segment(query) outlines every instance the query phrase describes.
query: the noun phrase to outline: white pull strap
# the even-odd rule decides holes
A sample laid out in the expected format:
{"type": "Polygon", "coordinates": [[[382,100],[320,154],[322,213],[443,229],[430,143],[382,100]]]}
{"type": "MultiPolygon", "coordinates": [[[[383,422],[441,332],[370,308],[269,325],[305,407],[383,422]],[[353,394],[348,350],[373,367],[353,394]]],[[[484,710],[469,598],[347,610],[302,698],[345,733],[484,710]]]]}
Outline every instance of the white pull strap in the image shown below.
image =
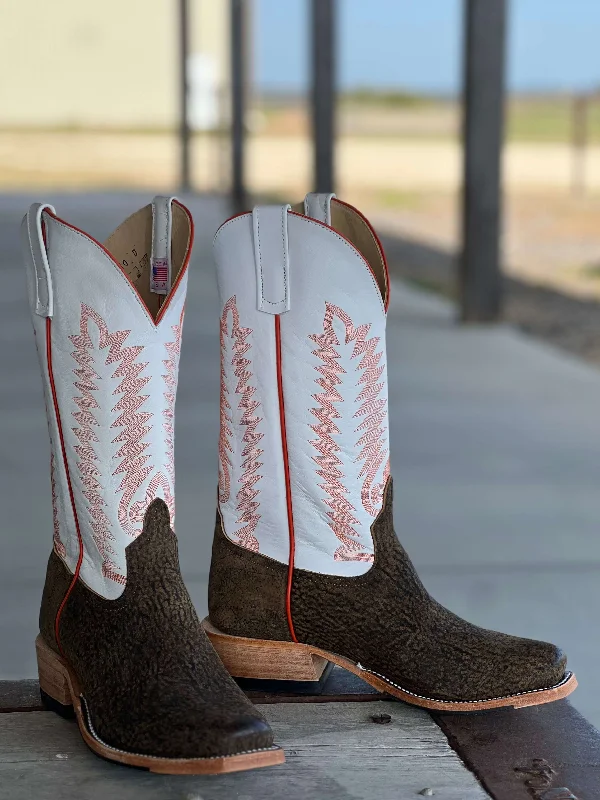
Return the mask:
{"type": "Polygon", "coordinates": [[[304,202],[305,216],[331,226],[331,200],[337,196],[333,193],[321,193],[311,192],[306,195],[304,202]]]}
{"type": "Polygon", "coordinates": [[[42,214],[47,209],[55,213],[54,207],[48,204],[34,203],[24,217],[21,227],[22,248],[26,270],[30,305],[33,312],[42,317],[53,317],[53,292],[51,276],[46,247],[44,242],[42,214]]]}
{"type": "Polygon", "coordinates": [[[290,263],[288,243],[288,212],[292,206],[288,204],[280,206],[256,206],[252,213],[255,262],[257,283],[257,307],[259,311],[272,314],[279,314],[290,310],[290,263]]]}
{"type": "Polygon", "coordinates": [[[172,275],[172,257],[171,253],[172,231],[172,203],[175,197],[155,196],[152,205],[152,215],[153,221],[152,236],[150,287],[151,292],[161,295],[167,295],[171,289],[172,275]]]}

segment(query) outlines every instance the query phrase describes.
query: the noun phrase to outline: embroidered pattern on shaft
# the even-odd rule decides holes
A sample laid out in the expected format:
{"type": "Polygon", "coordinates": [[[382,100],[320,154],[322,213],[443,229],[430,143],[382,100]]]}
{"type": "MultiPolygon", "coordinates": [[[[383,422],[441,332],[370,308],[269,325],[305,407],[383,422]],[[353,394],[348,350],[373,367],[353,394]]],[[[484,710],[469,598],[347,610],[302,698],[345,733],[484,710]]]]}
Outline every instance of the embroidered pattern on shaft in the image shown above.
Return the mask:
{"type": "MultiPolygon", "coordinates": [[[[168,475],[168,481],[159,473],[153,480],[162,479],[163,497],[170,511],[171,526],[174,530],[175,518],[175,490],[174,441],[174,415],[178,377],[178,368],[181,349],[184,309],[182,309],[179,324],[172,326],[174,340],[165,344],[166,349],[169,357],[163,361],[167,373],[162,376],[167,388],[164,394],[166,406],[162,413],[164,418],[163,428],[165,432],[165,464],[168,475]]],[[[154,496],[148,501],[152,502],[154,496]]]]}
{"type": "Polygon", "coordinates": [[[229,392],[226,377],[226,364],[231,364],[231,338],[228,332],[227,324],[229,311],[235,307],[235,296],[225,304],[220,321],[220,426],[218,450],[219,454],[219,501],[223,504],[229,500],[231,479],[230,472],[232,465],[231,457],[232,449],[231,443],[232,431],[231,406],[228,399],[229,392]]]}
{"type": "Polygon", "coordinates": [[[51,452],[50,468],[51,486],[52,505],[53,517],[53,542],[54,548],[58,555],[64,558],[66,555],[66,549],[60,537],[60,527],[58,514],[57,497],[56,477],[55,470],[56,469],[54,453],[51,452]]]}
{"type": "Polygon", "coordinates": [[[362,420],[356,429],[358,453],[354,463],[363,462],[357,478],[362,479],[361,500],[364,509],[373,517],[379,512],[383,498],[383,491],[389,466],[384,466],[381,484],[374,481],[388,455],[386,429],[382,424],[388,415],[385,397],[379,397],[385,384],[380,380],[386,366],[381,363],[383,351],[378,351],[379,337],[368,337],[370,325],[355,326],[347,313],[334,304],[326,303],[323,332],[309,337],[318,347],[312,353],[323,362],[315,367],[320,376],[316,381],[323,391],[312,395],[319,406],[310,410],[318,422],[310,426],[318,438],[310,441],[320,455],[312,457],[319,468],[316,473],[324,480],[318,485],[329,497],[324,501],[331,509],[327,514],[330,519],[329,525],[342,544],[334,553],[334,560],[345,560],[373,562],[374,554],[364,550],[357,527],[361,525],[355,506],[349,500],[349,477],[342,472],[343,463],[337,454],[341,449],[335,437],[341,433],[336,421],[343,417],[337,404],[345,402],[339,388],[351,379],[341,362],[341,347],[352,346],[351,360],[357,359],[356,368],[361,374],[357,384],[359,408],[353,416],[362,420]],[[344,330],[343,342],[339,339],[333,324],[336,317],[342,323],[344,330]]]}
{"type": "Polygon", "coordinates": [[[106,504],[102,496],[103,486],[102,467],[94,446],[99,440],[94,429],[99,426],[98,413],[117,415],[110,427],[122,429],[112,443],[123,443],[115,455],[123,460],[113,475],[124,474],[118,490],[123,492],[118,509],[118,519],[125,532],[132,536],[140,532],[133,527],[128,512],[131,500],[153,467],[147,464],[148,456],[144,453],[150,445],[143,440],[151,428],[148,423],[152,413],[137,411],[149,397],[139,394],[151,378],[141,376],[148,363],[137,361],[144,348],[140,346],[123,346],[131,331],[125,330],[110,333],[104,320],[89,306],[81,304],[80,334],[69,337],[75,348],[72,356],[79,366],[74,371],[77,378],[75,386],[82,394],[73,400],[78,409],[73,416],[80,426],[72,429],[80,443],[74,447],[84,495],[88,506],[89,522],[96,545],[103,560],[102,575],[123,585],[126,580],[113,561],[115,536],[111,530],[111,523],[105,510],[106,504]],[[121,396],[112,409],[101,409],[95,394],[101,387],[97,384],[101,379],[97,370],[103,360],[103,366],[116,365],[111,377],[119,382],[113,394],[121,396]],[[98,345],[94,343],[89,331],[90,322],[96,326],[98,333],[98,345]],[[98,352],[108,349],[106,353],[98,352]]]}
{"type": "MultiPolygon", "coordinates": [[[[58,510],[58,494],[56,476],[56,460],[54,454],[54,445],[47,393],[46,388],[43,393],[51,452],[50,463],[51,497],[53,517],[53,546],[58,555],[65,559],[66,555],[66,548],[60,537],[60,524],[58,510]]],[[[41,357],[36,330],[34,326],[33,331],[35,344],[38,357],[42,361],[41,357]]]]}
{"type": "Polygon", "coordinates": [[[264,434],[257,430],[263,418],[256,413],[261,403],[253,397],[257,388],[249,383],[253,377],[249,355],[251,344],[248,339],[253,329],[241,327],[235,295],[225,303],[221,318],[221,423],[219,445],[220,474],[219,489],[220,503],[228,502],[231,490],[231,471],[235,453],[231,441],[236,424],[240,429],[242,449],[239,455],[241,459],[241,474],[238,480],[241,486],[236,495],[236,508],[239,515],[235,525],[242,524],[241,528],[233,532],[238,538],[238,544],[255,552],[259,552],[259,542],[254,534],[261,516],[258,512],[260,503],[256,499],[261,491],[255,485],[263,478],[259,471],[262,463],[259,459],[264,451],[258,446],[264,434]],[[228,367],[233,367],[233,375],[236,380],[235,394],[240,396],[238,403],[229,402],[230,389],[227,385],[228,367]],[[229,331],[229,318],[231,318],[231,331],[229,331]]]}

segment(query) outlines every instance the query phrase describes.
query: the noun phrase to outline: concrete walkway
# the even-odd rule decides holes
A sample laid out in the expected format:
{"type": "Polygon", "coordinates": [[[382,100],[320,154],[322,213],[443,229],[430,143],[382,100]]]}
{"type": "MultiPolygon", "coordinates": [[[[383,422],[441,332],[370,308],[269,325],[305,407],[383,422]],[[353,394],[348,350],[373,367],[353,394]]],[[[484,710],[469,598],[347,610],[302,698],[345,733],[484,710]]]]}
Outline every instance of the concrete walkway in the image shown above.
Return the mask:
{"type": "MultiPolygon", "coordinates": [[[[454,324],[452,308],[438,298],[395,284],[387,333],[397,529],[431,593],[453,610],[479,624],[517,634],[555,641],[565,648],[581,683],[572,703],[600,726],[600,694],[596,680],[600,648],[597,610],[600,599],[600,372],[562,353],[535,342],[509,328],[459,328],[454,324]]],[[[44,569],[52,539],[47,434],[38,368],[25,299],[25,279],[20,265],[18,224],[32,197],[0,196],[0,333],[3,346],[0,350],[0,458],[3,523],[0,569],[0,679],[30,677],[36,673],[33,648],[44,569]]],[[[218,413],[218,351],[215,284],[208,247],[215,229],[229,213],[220,200],[199,198],[190,201],[196,220],[197,244],[192,267],[177,411],[177,483],[178,531],[184,573],[200,613],[206,612],[206,588],[214,515],[218,413]]],[[[149,200],[146,195],[51,196],[59,214],[102,240],[129,213],[149,200]]]]}

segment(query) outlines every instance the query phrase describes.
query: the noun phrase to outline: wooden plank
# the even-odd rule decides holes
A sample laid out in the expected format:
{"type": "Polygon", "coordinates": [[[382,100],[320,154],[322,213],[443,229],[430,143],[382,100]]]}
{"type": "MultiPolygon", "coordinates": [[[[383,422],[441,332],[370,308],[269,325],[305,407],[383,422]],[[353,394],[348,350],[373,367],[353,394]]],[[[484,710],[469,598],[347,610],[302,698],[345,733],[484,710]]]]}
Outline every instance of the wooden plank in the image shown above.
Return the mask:
{"type": "Polygon", "coordinates": [[[445,714],[433,715],[461,757],[473,770],[491,795],[498,800],[590,800],[600,797],[600,733],[571,706],[567,700],[521,710],[503,709],[489,714],[473,715],[457,715],[445,714]]]}
{"type": "Polygon", "coordinates": [[[7,712],[35,710],[42,710],[39,687],[39,683],[37,679],[28,679],[30,680],[10,681],[0,681],[0,713],[7,712]]]}
{"type": "Polygon", "coordinates": [[[465,27],[464,94],[463,100],[464,166],[462,209],[463,239],[460,266],[461,316],[463,321],[483,322],[496,320],[500,316],[502,287],[499,244],[501,224],[501,153],[504,124],[504,74],[506,23],[506,0],[465,0],[465,27]]]}
{"type": "MultiPolygon", "coordinates": [[[[433,714],[433,719],[441,728],[456,752],[496,800],[563,800],[560,794],[555,798],[545,792],[567,790],[576,799],[594,797],[591,787],[600,786],[600,734],[566,701],[519,710],[505,709],[486,714],[433,714]]],[[[288,710],[292,704],[357,703],[370,715],[383,712],[390,699],[385,695],[378,693],[355,676],[337,667],[328,671],[325,679],[317,684],[299,684],[276,682],[246,681],[241,684],[254,703],[264,705],[282,705],[288,710]]],[[[0,710],[13,711],[18,708],[34,711],[40,709],[39,690],[37,680],[0,682],[0,710]]],[[[418,710],[396,702],[395,708],[410,714],[418,710]]],[[[279,713],[275,709],[264,711],[269,716],[276,717],[279,713]]],[[[412,735],[420,736],[416,728],[412,735]]]]}
{"type": "Polygon", "coordinates": [[[439,728],[424,711],[391,701],[382,703],[284,704],[264,706],[262,710],[273,727],[276,739],[286,749],[287,763],[280,767],[217,777],[160,776],[112,764],[96,757],[85,747],[74,724],[48,713],[0,714],[0,778],[1,796],[14,800],[47,799],[59,797],[63,800],[105,800],[108,796],[123,800],[232,800],[259,800],[284,797],[288,800],[371,800],[375,799],[414,800],[424,788],[433,788],[435,796],[449,800],[482,800],[489,797],[450,747],[439,728]],[[373,724],[371,716],[383,710],[392,717],[388,724],[373,724]]]}
{"type": "Polygon", "coordinates": [[[334,172],[335,106],[336,102],[335,81],[336,39],[336,0],[312,0],[311,9],[312,36],[312,116],[314,159],[314,192],[333,192],[335,183],[334,172]]]}

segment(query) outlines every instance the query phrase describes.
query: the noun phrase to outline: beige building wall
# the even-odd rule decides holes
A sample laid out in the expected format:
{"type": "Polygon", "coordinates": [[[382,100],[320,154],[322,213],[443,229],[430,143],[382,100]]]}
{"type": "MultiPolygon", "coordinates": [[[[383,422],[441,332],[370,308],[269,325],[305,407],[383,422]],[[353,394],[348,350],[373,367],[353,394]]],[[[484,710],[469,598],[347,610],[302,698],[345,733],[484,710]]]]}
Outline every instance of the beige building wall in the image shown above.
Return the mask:
{"type": "MultiPolygon", "coordinates": [[[[177,124],[179,99],[178,6],[177,0],[40,0],[33,3],[22,0],[0,0],[0,128],[74,128],[166,129],[177,124]]],[[[197,74],[200,53],[200,81],[195,81],[196,102],[203,108],[208,99],[199,97],[205,91],[221,98],[220,107],[226,106],[223,100],[228,84],[228,1],[224,0],[190,0],[190,47],[197,74]],[[208,89],[202,75],[208,75],[211,85],[208,89]]]]}

